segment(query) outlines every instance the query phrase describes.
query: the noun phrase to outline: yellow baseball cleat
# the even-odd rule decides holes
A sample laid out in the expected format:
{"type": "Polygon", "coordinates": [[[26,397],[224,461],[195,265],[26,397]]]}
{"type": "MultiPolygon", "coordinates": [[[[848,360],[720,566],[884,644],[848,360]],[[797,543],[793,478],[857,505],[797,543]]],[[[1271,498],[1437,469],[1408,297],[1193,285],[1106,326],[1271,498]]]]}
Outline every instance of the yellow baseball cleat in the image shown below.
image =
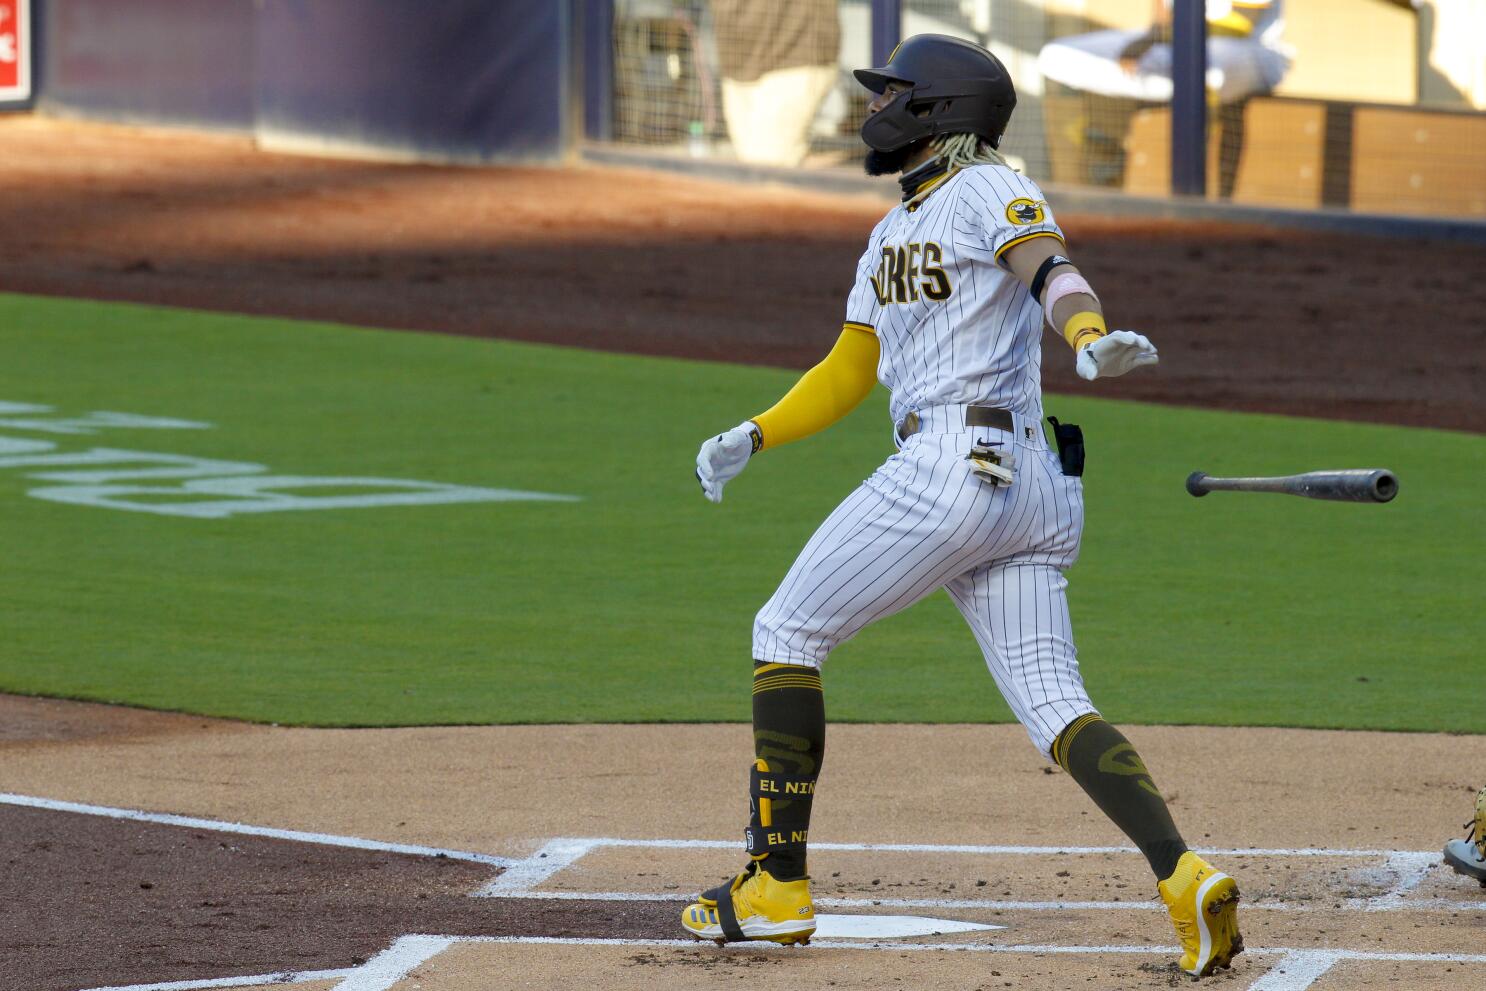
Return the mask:
{"type": "Polygon", "coordinates": [[[1243,941],[1237,925],[1237,907],[1240,897],[1235,881],[1227,875],[1217,871],[1192,852],[1182,854],[1173,875],[1158,884],[1158,890],[1167,907],[1184,951],[1178,967],[1189,974],[1199,977],[1208,976],[1217,968],[1230,966],[1232,958],[1243,951],[1243,941]]]}
{"type": "Polygon", "coordinates": [[[755,862],[728,885],[709,890],[682,912],[681,923],[688,933],[698,939],[711,939],[719,943],[763,940],[784,944],[806,944],[815,931],[816,925],[808,878],[780,882],[755,862]]]}

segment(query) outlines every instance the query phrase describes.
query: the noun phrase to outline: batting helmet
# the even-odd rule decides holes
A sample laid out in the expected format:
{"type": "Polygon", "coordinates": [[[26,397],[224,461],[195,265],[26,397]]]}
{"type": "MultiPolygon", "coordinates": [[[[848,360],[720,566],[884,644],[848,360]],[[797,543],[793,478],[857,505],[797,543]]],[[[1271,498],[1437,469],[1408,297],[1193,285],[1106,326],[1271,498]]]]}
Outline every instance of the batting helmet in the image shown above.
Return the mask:
{"type": "Polygon", "coordinates": [[[967,132],[977,134],[997,148],[1016,103],[1015,90],[1006,68],[994,55],[976,44],[945,35],[920,34],[902,41],[882,68],[854,70],[855,78],[871,91],[881,94],[892,81],[911,86],[865,122],[860,133],[867,145],[880,152],[893,152],[930,136],[967,132]]]}

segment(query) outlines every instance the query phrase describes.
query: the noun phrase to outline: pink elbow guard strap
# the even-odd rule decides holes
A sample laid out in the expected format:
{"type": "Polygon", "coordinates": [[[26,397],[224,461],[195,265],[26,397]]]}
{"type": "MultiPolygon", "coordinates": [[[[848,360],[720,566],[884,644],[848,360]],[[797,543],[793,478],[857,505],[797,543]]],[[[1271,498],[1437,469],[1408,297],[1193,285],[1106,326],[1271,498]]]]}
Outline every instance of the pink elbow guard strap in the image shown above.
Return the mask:
{"type": "Polygon", "coordinates": [[[1043,308],[1049,323],[1051,323],[1055,305],[1062,299],[1070,295],[1082,293],[1098,300],[1088,282],[1079,274],[1074,272],[1067,272],[1057,275],[1050,280],[1043,308]]]}

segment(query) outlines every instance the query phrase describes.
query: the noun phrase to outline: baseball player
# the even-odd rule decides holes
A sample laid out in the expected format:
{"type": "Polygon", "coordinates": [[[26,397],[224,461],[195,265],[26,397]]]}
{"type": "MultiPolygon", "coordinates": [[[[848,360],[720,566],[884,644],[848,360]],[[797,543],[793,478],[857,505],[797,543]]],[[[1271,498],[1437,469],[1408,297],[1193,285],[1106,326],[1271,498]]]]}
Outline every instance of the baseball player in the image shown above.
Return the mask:
{"type": "MultiPolygon", "coordinates": [[[[1058,39],[1045,45],[1039,54],[1038,71],[1046,77],[1073,88],[1102,95],[1156,103],[1170,103],[1173,93],[1170,0],[1153,0],[1153,26],[1147,31],[1109,29],[1058,39]]],[[[1284,24],[1281,0],[1206,0],[1208,86],[1217,102],[1226,104],[1271,91],[1283,78],[1292,62],[1291,51],[1281,40],[1284,24]]]]}
{"type": "Polygon", "coordinates": [[[1466,839],[1451,839],[1444,848],[1444,860],[1455,872],[1477,880],[1486,888],[1486,786],[1477,793],[1473,820],[1464,826],[1467,831],[1466,839]]]}
{"type": "Polygon", "coordinates": [[[870,174],[900,173],[904,199],[874,229],[859,263],[842,333],[831,352],[771,409],[703,443],[696,472],[706,498],[716,502],[753,455],[821,430],[853,409],[879,380],[889,387],[897,451],[823,521],[753,624],[753,720],[755,744],[745,870],[684,909],[681,923],[693,936],[722,941],[806,942],[816,929],[806,867],[809,818],[823,755],[825,726],[820,667],[832,649],[868,625],[944,588],[969,623],[998,687],[1040,752],[1063,767],[1148,858],[1182,942],[1181,969],[1203,976],[1241,952],[1235,882],[1187,849],[1140,756],[1122,734],[1101,718],[1085,693],[1072,640],[1062,572],[1076,561],[1082,526],[1082,440],[1076,427],[1053,421],[1059,450],[1050,450],[1042,426],[1039,343],[1046,322],[1070,343],[1081,377],[1118,376],[1158,360],[1148,339],[1129,331],[1108,332],[1096,294],[1067,257],[1062,234],[1037,186],[1009,168],[996,150],[1016,100],[1006,68],[985,49],[951,37],[922,34],[903,41],[884,67],[854,73],[876,95],[862,130],[870,174]]]}

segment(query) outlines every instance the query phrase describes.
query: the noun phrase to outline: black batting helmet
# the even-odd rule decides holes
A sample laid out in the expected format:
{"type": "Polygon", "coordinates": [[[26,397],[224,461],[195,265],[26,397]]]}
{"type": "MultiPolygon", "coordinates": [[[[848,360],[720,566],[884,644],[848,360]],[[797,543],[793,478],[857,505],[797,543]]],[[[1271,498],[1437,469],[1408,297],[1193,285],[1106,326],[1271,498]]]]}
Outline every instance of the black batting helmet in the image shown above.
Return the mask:
{"type": "Polygon", "coordinates": [[[946,35],[920,34],[902,41],[882,68],[854,70],[854,77],[868,89],[880,95],[891,81],[911,86],[865,122],[860,133],[868,146],[880,152],[894,152],[926,137],[964,132],[975,133],[997,147],[1016,103],[1015,89],[1004,65],[992,54],[976,44],[946,35]]]}

